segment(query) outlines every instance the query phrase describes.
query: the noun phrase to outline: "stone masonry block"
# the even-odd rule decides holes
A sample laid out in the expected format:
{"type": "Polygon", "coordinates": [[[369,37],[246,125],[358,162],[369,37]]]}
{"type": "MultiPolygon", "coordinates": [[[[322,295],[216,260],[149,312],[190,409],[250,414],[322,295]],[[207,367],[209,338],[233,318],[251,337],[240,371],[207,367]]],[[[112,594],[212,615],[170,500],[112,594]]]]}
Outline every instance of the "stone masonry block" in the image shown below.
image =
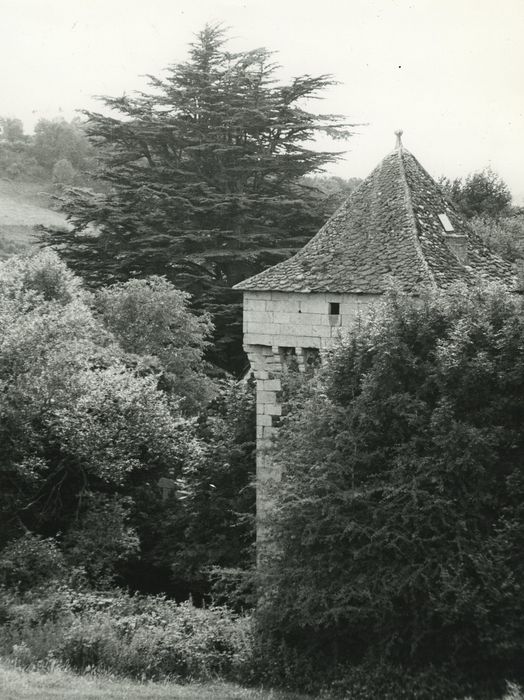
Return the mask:
{"type": "Polygon", "coordinates": [[[243,306],[244,312],[259,311],[266,311],[266,305],[271,302],[265,300],[246,297],[244,301],[244,305],[243,306]]]}
{"type": "Polygon", "coordinates": [[[277,399],[275,391],[267,391],[263,389],[261,390],[257,390],[257,404],[275,404],[277,401],[277,399]]]}
{"type": "Polygon", "coordinates": [[[276,403],[257,404],[257,415],[261,414],[262,415],[266,415],[270,416],[281,415],[282,409],[280,404],[276,403]]]}
{"type": "Polygon", "coordinates": [[[249,333],[245,332],[245,338],[250,344],[255,345],[271,345],[274,340],[274,336],[269,334],[253,333],[249,333]]]}
{"type": "Polygon", "coordinates": [[[297,312],[300,307],[300,303],[299,300],[290,295],[286,297],[285,295],[282,297],[277,299],[273,299],[268,303],[267,308],[277,311],[277,310],[286,311],[296,310],[297,312]]]}
{"type": "Polygon", "coordinates": [[[250,320],[248,319],[245,326],[245,330],[249,333],[266,334],[271,334],[274,330],[271,323],[261,322],[250,320]]]}
{"type": "Polygon", "coordinates": [[[267,291],[259,291],[255,292],[252,291],[244,293],[244,301],[248,299],[251,300],[271,300],[272,296],[272,293],[267,291]]]}
{"type": "Polygon", "coordinates": [[[268,407],[267,413],[272,416],[281,416],[282,414],[282,408],[281,404],[275,404],[273,405],[268,407]]]}
{"type": "Polygon", "coordinates": [[[294,317],[293,320],[294,325],[307,326],[313,325],[317,325],[321,323],[323,315],[319,313],[301,313],[294,317]]]}
{"type": "Polygon", "coordinates": [[[298,346],[305,348],[318,348],[320,345],[320,341],[319,337],[311,336],[299,336],[296,340],[298,346]]]}
{"type": "Polygon", "coordinates": [[[326,324],[327,325],[316,325],[318,326],[312,325],[309,329],[309,331],[312,336],[323,337],[330,337],[330,326],[326,324]]]}
{"type": "Polygon", "coordinates": [[[274,319],[274,312],[270,311],[264,311],[260,310],[258,311],[248,311],[246,314],[248,324],[248,328],[251,323],[261,323],[265,324],[269,323],[273,323],[274,319]]]}
{"type": "Polygon", "coordinates": [[[280,325],[284,324],[284,325],[292,323],[296,317],[295,314],[284,312],[273,312],[272,315],[273,317],[272,322],[276,325],[280,325]]]}
{"type": "Polygon", "coordinates": [[[273,338],[278,341],[279,347],[294,347],[298,344],[295,342],[296,338],[288,332],[286,335],[277,335],[273,338]]]}
{"type": "Polygon", "coordinates": [[[281,391],[282,388],[280,379],[273,379],[271,380],[266,380],[262,383],[262,387],[261,388],[265,391],[281,391]]]}

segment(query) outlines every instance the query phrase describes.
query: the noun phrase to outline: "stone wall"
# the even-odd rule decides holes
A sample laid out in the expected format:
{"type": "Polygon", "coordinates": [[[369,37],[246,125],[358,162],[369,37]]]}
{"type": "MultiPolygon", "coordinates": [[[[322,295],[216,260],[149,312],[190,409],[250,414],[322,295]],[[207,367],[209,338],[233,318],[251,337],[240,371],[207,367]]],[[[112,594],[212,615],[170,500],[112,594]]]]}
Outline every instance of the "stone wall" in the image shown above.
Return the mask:
{"type": "Polygon", "coordinates": [[[377,297],[373,295],[305,293],[263,292],[244,292],[244,345],[262,345],[271,347],[326,348],[330,347],[342,328],[351,328],[360,313],[365,313],[369,306],[377,297]],[[339,303],[341,313],[337,316],[328,314],[330,303],[339,303]]]}
{"type": "Polygon", "coordinates": [[[344,330],[349,330],[376,299],[376,295],[343,295],[314,293],[251,292],[244,292],[244,344],[257,384],[257,539],[260,544],[266,537],[265,521],[270,513],[273,498],[272,491],[280,481],[281,475],[279,468],[272,460],[272,447],[277,431],[282,409],[280,399],[282,369],[292,355],[301,369],[305,369],[310,352],[329,349],[344,330]],[[333,304],[338,304],[338,314],[329,313],[333,310],[333,304]]]}

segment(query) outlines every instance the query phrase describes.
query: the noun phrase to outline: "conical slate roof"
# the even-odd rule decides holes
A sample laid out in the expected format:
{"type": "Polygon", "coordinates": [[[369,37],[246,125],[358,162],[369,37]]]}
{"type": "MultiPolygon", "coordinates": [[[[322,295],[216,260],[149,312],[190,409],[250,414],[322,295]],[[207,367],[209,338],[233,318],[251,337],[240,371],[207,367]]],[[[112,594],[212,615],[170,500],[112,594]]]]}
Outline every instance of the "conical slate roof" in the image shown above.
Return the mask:
{"type": "Polygon", "coordinates": [[[404,291],[413,293],[422,285],[445,287],[456,281],[474,282],[480,276],[489,280],[498,280],[514,286],[515,276],[511,264],[491,252],[442,193],[438,186],[413,155],[402,146],[398,132],[397,146],[358,187],[313,238],[294,256],[236,285],[239,290],[303,292],[358,293],[375,294],[385,292],[394,278],[404,291]],[[453,243],[461,245],[466,255],[455,255],[453,243]]]}

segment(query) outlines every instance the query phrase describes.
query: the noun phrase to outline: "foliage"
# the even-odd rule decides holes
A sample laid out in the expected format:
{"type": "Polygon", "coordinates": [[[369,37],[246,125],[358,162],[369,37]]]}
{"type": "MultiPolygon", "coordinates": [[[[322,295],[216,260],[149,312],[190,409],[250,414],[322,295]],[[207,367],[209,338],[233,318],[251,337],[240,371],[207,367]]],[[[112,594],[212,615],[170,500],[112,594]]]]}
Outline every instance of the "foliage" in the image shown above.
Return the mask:
{"type": "Polygon", "coordinates": [[[140,362],[150,357],[157,372],[161,374],[161,387],[178,397],[183,397],[186,409],[194,411],[198,407],[208,402],[214,392],[213,385],[204,373],[203,353],[208,344],[207,338],[213,329],[208,314],[197,316],[188,308],[189,296],[177,289],[163,277],[152,276],[144,280],[132,280],[100,289],[95,298],[95,306],[106,328],[113,333],[125,352],[141,357],[140,362]]]}
{"type": "Polygon", "coordinates": [[[493,250],[504,258],[513,262],[524,257],[524,219],[521,213],[513,216],[503,217],[496,219],[491,219],[475,217],[469,221],[471,225],[479,237],[493,250]]]}
{"type": "Polygon", "coordinates": [[[277,456],[285,470],[272,520],[275,548],[268,548],[261,584],[267,592],[259,617],[262,634],[297,652],[306,664],[336,665],[387,662],[414,670],[454,666],[459,674],[481,686],[519,673],[524,642],[521,550],[524,539],[523,480],[524,448],[524,319],[520,300],[499,287],[481,287],[471,290],[457,287],[447,293],[430,291],[415,300],[391,291],[382,310],[360,326],[337,350],[300,410],[293,411],[284,419],[277,456]]]}
{"type": "Polygon", "coordinates": [[[45,174],[33,154],[31,140],[24,132],[23,125],[19,119],[0,117],[0,175],[15,180],[24,178],[30,180],[41,179],[45,174]]]}
{"type": "Polygon", "coordinates": [[[315,175],[311,176],[306,176],[303,180],[304,184],[318,190],[322,196],[322,205],[330,216],[347,198],[358,186],[363,181],[359,178],[353,177],[345,179],[339,176],[315,175]]]}
{"type": "Polygon", "coordinates": [[[83,124],[78,118],[68,122],[62,118],[49,120],[41,119],[36,123],[33,144],[33,154],[39,164],[47,173],[51,174],[59,163],[65,161],[70,165],[72,172],[85,170],[91,163],[92,155],[92,148],[86,136],[83,124]]]}
{"type": "Polygon", "coordinates": [[[187,307],[187,296],[161,277],[130,281],[87,295],[79,281],[50,250],[30,257],[14,258],[0,265],[0,322],[3,332],[0,344],[0,512],[2,545],[17,541],[26,530],[45,537],[56,537],[71,577],[78,583],[104,587],[115,578],[129,585],[139,585],[144,572],[167,571],[166,587],[178,586],[178,595],[210,593],[210,567],[250,568],[254,533],[254,455],[255,421],[253,387],[230,382],[212,383],[202,372],[202,357],[211,323],[205,314],[197,317],[187,307]],[[170,497],[159,488],[159,479],[170,485],[170,497]],[[203,414],[197,414],[215,394],[215,398],[203,414]]]}
{"type": "Polygon", "coordinates": [[[0,119],[0,134],[2,139],[10,143],[13,143],[24,140],[25,137],[23,124],[21,120],[16,118],[2,117],[0,119]]]}
{"type": "Polygon", "coordinates": [[[104,578],[124,553],[131,554],[136,548],[136,538],[127,522],[128,507],[118,496],[127,496],[132,484],[154,482],[165,472],[174,473],[193,448],[192,425],[181,416],[176,402],[158,389],[155,374],[142,376],[128,365],[126,354],[94,316],[79,282],[51,251],[25,258],[13,258],[0,265],[0,323],[2,330],[0,341],[0,514],[2,541],[7,542],[28,529],[45,536],[65,535],[61,545],[66,557],[79,564],[80,553],[90,557],[86,567],[87,573],[104,572],[104,578]]]}
{"type": "Polygon", "coordinates": [[[24,591],[36,588],[53,580],[64,580],[66,568],[63,556],[56,542],[52,538],[44,539],[28,532],[20,538],[9,543],[0,553],[0,586],[24,591]]]}
{"type": "Polygon", "coordinates": [[[73,184],[75,179],[75,171],[70,161],[66,158],[62,158],[55,163],[52,169],[52,179],[54,183],[60,187],[73,184]]]}
{"type": "Polygon", "coordinates": [[[29,246],[28,242],[25,240],[13,240],[9,234],[10,234],[12,230],[20,228],[24,234],[27,227],[12,227],[11,225],[8,235],[4,233],[6,227],[2,227],[4,230],[0,231],[0,261],[13,255],[17,255],[26,252],[29,246]]]}
{"type": "Polygon", "coordinates": [[[457,178],[452,181],[448,178],[442,177],[439,181],[440,186],[467,218],[477,217],[486,218],[497,218],[508,213],[512,197],[507,184],[489,167],[481,171],[468,175],[464,180],[457,178]]]}
{"type": "Polygon", "coordinates": [[[244,673],[250,657],[252,643],[249,618],[234,615],[224,608],[196,609],[190,602],[180,605],[162,598],[131,596],[113,591],[104,595],[83,594],[64,587],[57,591],[49,591],[36,601],[26,598],[9,600],[4,606],[0,651],[4,657],[11,654],[20,657],[20,649],[24,648],[25,666],[52,659],[78,671],[90,668],[142,679],[161,678],[206,679],[217,677],[237,678],[244,673]]]}
{"type": "Polygon", "coordinates": [[[100,495],[96,496],[90,495],[86,497],[89,502],[78,519],[67,532],[64,543],[68,564],[76,568],[77,572],[87,581],[103,587],[111,584],[116,564],[120,561],[126,561],[137,556],[140,548],[139,538],[134,528],[129,525],[129,513],[133,504],[129,497],[100,495]]]}
{"type": "Polygon", "coordinates": [[[62,118],[50,120],[40,119],[36,125],[34,135],[25,134],[22,122],[18,119],[0,118],[0,174],[11,179],[26,181],[55,182],[60,185],[86,185],[89,181],[84,173],[92,164],[93,155],[92,148],[85,134],[82,122],[78,118],[68,122],[62,118]]]}
{"type": "MultiPolygon", "coordinates": [[[[235,569],[235,575],[245,579],[254,562],[255,468],[255,398],[252,384],[239,384],[235,382],[224,382],[217,396],[200,418],[196,430],[199,448],[191,453],[183,463],[177,480],[170,495],[159,503],[159,496],[144,493],[140,531],[146,552],[144,558],[158,567],[169,565],[172,579],[180,586],[187,587],[194,594],[209,594],[211,579],[228,577],[222,569],[235,569]]],[[[242,598],[244,606],[249,603],[249,584],[243,588],[242,598]]]]}
{"type": "Polygon", "coordinates": [[[339,116],[315,114],[304,109],[304,100],[316,99],[332,82],[330,76],[299,76],[287,84],[278,83],[271,54],[265,49],[232,53],[225,48],[225,31],[216,27],[206,27],[191,46],[188,61],[170,66],[164,79],[150,76],[151,92],[102,99],[112,116],[87,111],[87,131],[98,152],[97,181],[106,185],[105,193],[78,188],[70,190],[63,204],[73,228],[69,231],[53,232],[46,239],[89,284],[98,285],[152,275],[163,275],[181,289],[192,293],[196,306],[211,312],[216,328],[213,358],[228,369],[242,370],[240,293],[230,290],[235,283],[289,256],[312,236],[326,217],[319,192],[302,182],[303,175],[318,171],[338,157],[337,153],[323,152],[306,147],[320,132],[336,138],[347,138],[350,132],[339,116]]]}

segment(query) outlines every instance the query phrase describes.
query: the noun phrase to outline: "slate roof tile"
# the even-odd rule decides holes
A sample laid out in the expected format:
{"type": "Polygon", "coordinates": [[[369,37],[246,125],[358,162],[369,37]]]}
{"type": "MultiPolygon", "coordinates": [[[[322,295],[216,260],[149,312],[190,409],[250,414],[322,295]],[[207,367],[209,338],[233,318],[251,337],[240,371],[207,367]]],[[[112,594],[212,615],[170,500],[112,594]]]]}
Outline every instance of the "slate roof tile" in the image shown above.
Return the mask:
{"type": "Polygon", "coordinates": [[[350,196],[311,240],[294,256],[236,285],[235,289],[246,290],[375,294],[385,292],[393,277],[405,292],[415,292],[420,285],[434,285],[444,287],[458,280],[473,284],[478,277],[505,282],[511,286],[515,285],[515,275],[512,265],[491,252],[469,226],[464,218],[444,196],[436,183],[411,153],[402,146],[399,139],[398,147],[384,159],[350,196]],[[467,248],[467,259],[463,264],[449,245],[449,236],[463,237],[467,248]],[[447,215],[454,229],[453,234],[447,234],[439,218],[443,213],[447,215]]]}

